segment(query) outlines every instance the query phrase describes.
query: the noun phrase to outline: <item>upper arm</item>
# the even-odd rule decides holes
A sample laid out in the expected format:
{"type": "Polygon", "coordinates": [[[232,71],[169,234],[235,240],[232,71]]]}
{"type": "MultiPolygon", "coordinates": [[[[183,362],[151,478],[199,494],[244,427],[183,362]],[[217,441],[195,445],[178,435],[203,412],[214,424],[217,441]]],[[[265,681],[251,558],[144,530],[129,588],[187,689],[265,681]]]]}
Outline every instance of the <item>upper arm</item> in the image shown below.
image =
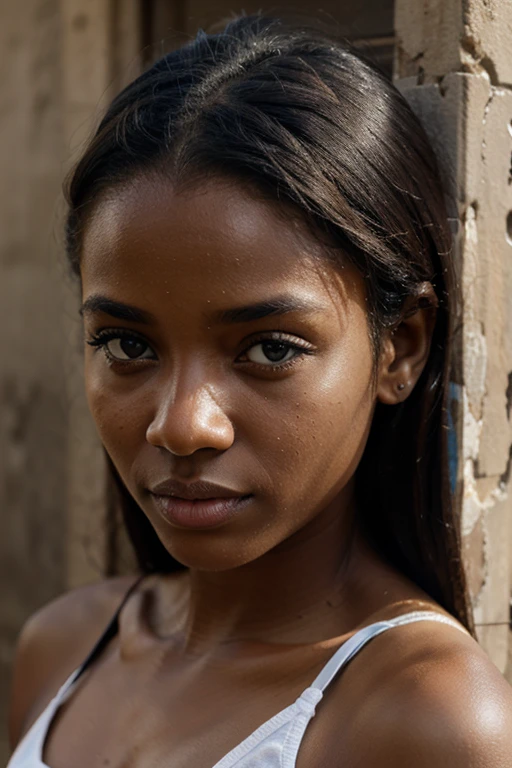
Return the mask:
{"type": "Polygon", "coordinates": [[[19,636],[13,665],[8,718],[8,729],[10,745],[14,748],[24,733],[48,703],[69,675],[79,666],[101,634],[129,586],[133,581],[133,577],[122,577],[83,587],[65,594],[42,608],[29,618],[23,627],[19,636]]]}

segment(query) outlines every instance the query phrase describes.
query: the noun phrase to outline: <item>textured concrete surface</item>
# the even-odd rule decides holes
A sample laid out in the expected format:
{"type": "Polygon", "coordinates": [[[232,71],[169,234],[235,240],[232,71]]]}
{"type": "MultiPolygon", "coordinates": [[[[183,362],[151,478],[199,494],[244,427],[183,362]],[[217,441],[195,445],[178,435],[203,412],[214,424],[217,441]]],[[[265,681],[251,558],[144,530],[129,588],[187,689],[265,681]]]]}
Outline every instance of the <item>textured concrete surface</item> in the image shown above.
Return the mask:
{"type": "MultiPolygon", "coordinates": [[[[237,5],[179,0],[153,0],[153,19],[140,12],[147,6],[135,0],[0,0],[0,127],[2,131],[0,193],[0,308],[2,323],[0,386],[0,505],[0,720],[4,723],[9,672],[16,635],[28,614],[63,590],[100,577],[108,564],[106,523],[109,513],[101,451],[82,393],[81,340],[76,287],[66,276],[61,239],[62,214],[61,181],[109,97],[140,70],[140,46],[165,38],[171,25],[187,35],[228,13],[237,5]]],[[[459,272],[465,290],[463,428],[464,535],[471,585],[479,621],[494,624],[481,632],[482,642],[502,670],[511,651],[506,625],[511,578],[512,538],[509,531],[510,503],[508,487],[512,377],[512,318],[507,297],[512,295],[511,102],[512,62],[506,42],[511,39],[512,4],[498,0],[396,0],[397,76],[440,152],[457,201],[460,251],[459,272]]],[[[322,6],[352,37],[379,36],[392,38],[391,0],[344,3],[334,0],[322,6]]],[[[292,6],[315,13],[317,9],[310,0],[301,0],[292,6]]],[[[7,750],[3,733],[0,737],[0,763],[6,764],[7,750]]],[[[262,7],[245,3],[247,12],[262,7]]],[[[124,570],[123,555],[114,565],[124,570]]],[[[116,551],[124,553],[121,536],[116,551]]]]}
{"type": "Polygon", "coordinates": [[[462,450],[461,475],[463,507],[462,525],[472,594],[481,643],[499,668],[511,679],[512,667],[507,668],[510,641],[508,628],[511,580],[511,544],[510,515],[512,507],[509,483],[512,439],[511,417],[512,379],[512,285],[510,221],[512,206],[511,156],[512,152],[512,61],[509,54],[512,37],[512,4],[486,0],[417,0],[397,0],[395,11],[397,42],[395,66],[397,81],[425,125],[447,171],[448,185],[457,204],[458,230],[458,268],[464,296],[462,336],[462,411],[462,450]]]}
{"type": "Polygon", "coordinates": [[[1,314],[0,423],[0,508],[0,683],[2,694],[0,698],[0,759],[5,757],[5,695],[16,634],[26,615],[64,588],[64,546],[66,526],[65,476],[68,421],[62,377],[59,372],[65,347],[65,334],[55,290],[61,266],[56,262],[54,240],[55,201],[60,185],[62,155],[60,72],[55,47],[60,35],[57,2],[34,0],[12,5],[4,0],[0,7],[0,51],[0,130],[2,137],[2,173],[0,177],[0,310],[1,314]]]}
{"type": "Polygon", "coordinates": [[[67,588],[102,577],[105,569],[106,545],[105,471],[92,422],[86,409],[81,378],[81,328],[77,312],[79,301],[77,286],[68,278],[62,247],[62,181],[70,163],[93,124],[103,100],[132,75],[129,67],[138,67],[140,21],[134,11],[136,0],[60,0],[28,0],[18,4],[0,0],[0,128],[2,136],[0,190],[0,309],[2,322],[0,384],[0,505],[0,764],[7,763],[6,706],[13,650],[19,629],[29,614],[67,588]]]}
{"type": "Polygon", "coordinates": [[[474,74],[487,73],[492,85],[512,85],[512,59],[510,55],[510,42],[512,38],[512,3],[500,0],[400,0],[395,4],[395,26],[400,42],[398,48],[398,72],[401,77],[411,75],[429,79],[438,79],[453,71],[464,71],[474,74]]]}
{"type": "MultiPolygon", "coordinates": [[[[68,528],[65,557],[66,586],[70,588],[101,577],[104,570],[106,557],[105,542],[106,517],[105,500],[105,471],[94,426],[88,412],[83,390],[83,348],[81,323],[73,321],[69,326],[69,351],[66,360],[65,378],[67,390],[69,427],[67,480],[68,498],[67,512],[68,528]]],[[[84,143],[93,129],[110,95],[112,75],[111,31],[112,27],[112,5],[104,0],[66,0],[60,3],[60,22],[62,30],[61,56],[63,145],[66,157],[66,171],[81,152],[84,143]]],[[[66,313],[73,318],[78,318],[78,285],[66,295],[66,313]]]]}

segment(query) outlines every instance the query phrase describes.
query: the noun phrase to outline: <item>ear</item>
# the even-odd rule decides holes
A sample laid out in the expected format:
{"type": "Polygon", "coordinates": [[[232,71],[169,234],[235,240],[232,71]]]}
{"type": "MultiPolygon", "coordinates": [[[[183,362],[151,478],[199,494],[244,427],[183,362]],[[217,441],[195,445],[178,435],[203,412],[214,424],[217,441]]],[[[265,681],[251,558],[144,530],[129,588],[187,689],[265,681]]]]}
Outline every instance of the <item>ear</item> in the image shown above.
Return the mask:
{"type": "Polygon", "coordinates": [[[414,296],[409,296],[404,303],[400,321],[391,329],[386,329],[382,338],[378,380],[376,394],[379,402],[390,405],[398,404],[408,397],[420,377],[429,356],[431,340],[435,322],[438,301],[431,283],[427,282],[420,284],[414,296]]]}

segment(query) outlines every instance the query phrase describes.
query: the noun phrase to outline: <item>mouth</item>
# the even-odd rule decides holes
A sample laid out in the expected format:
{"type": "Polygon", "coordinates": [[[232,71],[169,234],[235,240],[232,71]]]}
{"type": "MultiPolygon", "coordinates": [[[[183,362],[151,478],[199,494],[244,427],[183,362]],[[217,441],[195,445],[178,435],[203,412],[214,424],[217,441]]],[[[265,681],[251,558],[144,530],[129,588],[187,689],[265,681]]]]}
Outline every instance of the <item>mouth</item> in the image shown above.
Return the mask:
{"type": "Polygon", "coordinates": [[[225,498],[214,498],[197,500],[184,499],[176,497],[151,494],[158,511],[165,521],[174,526],[191,529],[214,528],[225,524],[237,516],[246,507],[252,496],[245,496],[225,498]]]}
{"type": "Polygon", "coordinates": [[[153,487],[150,492],[157,510],[163,519],[172,526],[189,529],[200,529],[220,527],[239,515],[245,508],[253,496],[216,484],[204,481],[189,483],[184,483],[172,480],[168,480],[153,487]]]}

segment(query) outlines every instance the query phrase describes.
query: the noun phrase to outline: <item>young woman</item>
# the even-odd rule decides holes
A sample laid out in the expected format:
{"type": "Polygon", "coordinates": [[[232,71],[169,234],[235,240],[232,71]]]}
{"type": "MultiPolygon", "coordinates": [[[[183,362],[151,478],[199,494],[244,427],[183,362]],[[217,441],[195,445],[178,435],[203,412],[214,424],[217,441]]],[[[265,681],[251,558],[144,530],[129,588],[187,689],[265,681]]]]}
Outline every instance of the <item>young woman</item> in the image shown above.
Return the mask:
{"type": "Polygon", "coordinates": [[[15,751],[10,768],[357,768],[505,767],[512,764],[512,690],[474,640],[461,557],[458,519],[451,502],[447,464],[447,402],[455,296],[450,235],[435,159],[423,131],[400,94],[371,64],[324,34],[271,19],[247,16],[164,57],[115,99],[75,171],[69,186],[68,251],[82,290],[88,401],[111,465],[143,576],[113,579],[65,595],[33,616],[22,633],[15,668],[10,728],[15,751]]]}

